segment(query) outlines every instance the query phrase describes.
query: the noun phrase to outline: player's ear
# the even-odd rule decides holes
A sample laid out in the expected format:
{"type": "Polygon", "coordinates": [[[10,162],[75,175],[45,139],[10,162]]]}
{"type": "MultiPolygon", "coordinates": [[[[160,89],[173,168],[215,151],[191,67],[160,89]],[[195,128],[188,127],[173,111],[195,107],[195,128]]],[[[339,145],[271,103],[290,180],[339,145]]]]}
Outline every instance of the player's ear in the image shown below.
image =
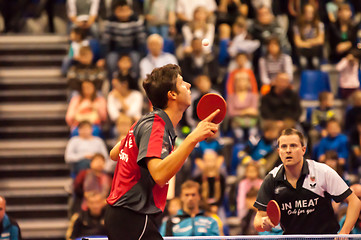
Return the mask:
{"type": "Polygon", "coordinates": [[[175,100],[176,99],[176,95],[177,95],[175,91],[168,91],[168,99],[169,99],[175,100]]]}

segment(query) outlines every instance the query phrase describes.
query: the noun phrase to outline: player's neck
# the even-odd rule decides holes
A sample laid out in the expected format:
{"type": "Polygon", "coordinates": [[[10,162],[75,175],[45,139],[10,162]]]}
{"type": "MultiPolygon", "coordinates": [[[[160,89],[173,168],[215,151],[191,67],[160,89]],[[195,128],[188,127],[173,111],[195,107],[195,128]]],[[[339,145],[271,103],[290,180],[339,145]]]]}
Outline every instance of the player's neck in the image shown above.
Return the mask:
{"type": "Polygon", "coordinates": [[[288,181],[292,181],[293,180],[297,181],[300,177],[302,170],[303,162],[302,160],[299,164],[291,166],[285,166],[285,174],[288,181]]]}
{"type": "Polygon", "coordinates": [[[164,110],[170,119],[174,127],[174,129],[182,118],[183,114],[183,112],[177,111],[176,111],[173,109],[168,107],[164,110]]]}

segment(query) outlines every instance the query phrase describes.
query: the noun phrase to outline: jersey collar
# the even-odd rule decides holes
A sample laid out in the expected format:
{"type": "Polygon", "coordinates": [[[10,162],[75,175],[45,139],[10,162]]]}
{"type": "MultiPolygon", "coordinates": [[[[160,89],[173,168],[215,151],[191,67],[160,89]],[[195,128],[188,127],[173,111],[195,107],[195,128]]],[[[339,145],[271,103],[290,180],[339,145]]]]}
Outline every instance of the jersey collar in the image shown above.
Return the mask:
{"type": "MultiPolygon", "coordinates": [[[[286,181],[286,178],[284,166],[283,164],[280,169],[276,175],[275,180],[280,181],[286,181]]],[[[303,176],[307,176],[305,175],[309,174],[309,168],[308,164],[309,165],[306,159],[303,160],[303,165],[301,171],[300,180],[303,176]]]]}
{"type": "Polygon", "coordinates": [[[165,121],[166,125],[167,126],[165,126],[172,140],[172,143],[174,147],[176,136],[178,135],[176,135],[174,127],[169,117],[165,111],[159,108],[155,108],[154,111],[154,113],[158,115],[165,121]]]}

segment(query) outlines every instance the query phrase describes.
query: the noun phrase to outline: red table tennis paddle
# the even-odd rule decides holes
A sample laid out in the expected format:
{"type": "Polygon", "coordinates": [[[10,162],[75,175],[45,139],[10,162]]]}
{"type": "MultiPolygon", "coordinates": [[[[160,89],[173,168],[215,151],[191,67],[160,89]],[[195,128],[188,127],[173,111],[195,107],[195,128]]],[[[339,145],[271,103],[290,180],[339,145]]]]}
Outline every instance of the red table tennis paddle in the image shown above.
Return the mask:
{"type": "Polygon", "coordinates": [[[212,121],[212,122],[217,124],[223,121],[224,118],[226,114],[226,111],[227,107],[226,102],[223,97],[217,94],[213,93],[208,93],[203,96],[198,103],[197,108],[197,113],[198,117],[202,120],[209,116],[212,113],[218,109],[220,109],[220,112],[216,115],[212,121]]]}
{"type": "Polygon", "coordinates": [[[277,202],[275,200],[271,200],[267,205],[267,209],[266,211],[268,216],[272,223],[273,224],[276,226],[278,225],[280,221],[281,215],[280,209],[277,202]]]}

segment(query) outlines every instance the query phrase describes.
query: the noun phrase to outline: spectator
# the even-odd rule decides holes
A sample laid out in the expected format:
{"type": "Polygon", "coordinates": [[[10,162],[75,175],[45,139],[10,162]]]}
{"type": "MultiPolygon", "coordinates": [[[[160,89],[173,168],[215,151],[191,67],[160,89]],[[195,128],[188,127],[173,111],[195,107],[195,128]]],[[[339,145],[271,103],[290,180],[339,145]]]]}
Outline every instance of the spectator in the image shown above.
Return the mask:
{"type": "Polygon", "coordinates": [[[347,182],[344,178],[343,169],[341,164],[340,161],[338,154],[335,150],[329,150],[325,152],[325,159],[324,163],[330,167],[338,173],[341,178],[342,178],[347,182]]]}
{"type": "Polygon", "coordinates": [[[352,12],[349,4],[341,4],[338,9],[337,16],[337,22],[329,24],[329,38],[328,36],[330,47],[330,54],[329,59],[330,57],[331,62],[335,63],[339,62],[342,58],[346,56],[352,48],[356,48],[357,38],[358,24],[353,22],[352,17],[352,12]]]}
{"type": "Polygon", "coordinates": [[[0,196],[0,233],[1,239],[17,240],[21,240],[22,239],[21,235],[21,231],[17,222],[6,214],[6,201],[4,197],[0,196]]]}
{"type": "MultiPolygon", "coordinates": [[[[108,174],[104,170],[106,160],[104,156],[99,153],[95,153],[91,159],[90,164],[90,168],[88,169],[81,170],[77,176],[73,184],[74,185],[75,199],[80,201],[74,201],[81,203],[81,209],[86,210],[87,208],[85,199],[90,195],[95,193],[101,195],[105,199],[108,195],[110,191],[111,183],[112,180],[108,174]]],[[[75,207],[75,212],[78,212],[80,209],[80,205],[75,207]]]]}
{"type": "Polygon", "coordinates": [[[184,58],[181,58],[180,63],[182,70],[184,79],[192,84],[194,83],[196,77],[200,75],[207,75],[210,79],[214,88],[218,89],[220,84],[218,81],[219,71],[219,65],[218,60],[215,55],[210,53],[206,53],[202,44],[202,40],[197,38],[192,40],[191,47],[191,52],[185,54],[184,58]]]}
{"type": "Polygon", "coordinates": [[[146,77],[147,74],[150,74],[153,69],[157,67],[160,67],[166,64],[170,63],[174,64],[178,64],[178,62],[176,58],[173,54],[169,53],[163,52],[164,39],[158,34],[151,34],[147,39],[147,47],[149,52],[146,57],[143,58],[140,62],[140,80],[143,81],[146,77]]]}
{"type": "Polygon", "coordinates": [[[244,0],[242,1],[241,1],[220,0],[218,5],[217,16],[217,25],[222,24],[226,24],[231,26],[236,21],[237,17],[241,16],[246,18],[248,14],[248,7],[244,0]]]}
{"type": "Polygon", "coordinates": [[[261,42],[261,46],[266,46],[267,41],[269,37],[274,36],[278,38],[280,42],[281,50],[286,53],[290,53],[291,49],[290,45],[287,38],[286,32],[275,20],[274,16],[271,11],[271,9],[263,5],[257,9],[256,20],[249,30],[253,37],[261,42]]]}
{"type": "MultiPolygon", "coordinates": [[[[195,88],[193,88],[191,94],[192,98],[192,102],[190,106],[188,108],[185,113],[187,123],[191,128],[195,128],[200,120],[198,117],[197,112],[197,106],[199,101],[203,96],[204,95],[208,93],[214,93],[218,94],[220,93],[212,88],[212,84],[210,78],[206,75],[200,75],[195,78],[194,84],[195,88]]],[[[185,72],[185,68],[181,69],[185,72]]]]}
{"type": "Polygon", "coordinates": [[[124,114],[132,119],[133,122],[139,120],[142,114],[143,100],[143,96],[140,91],[130,89],[129,84],[127,80],[122,78],[114,78],[112,81],[113,89],[108,95],[107,107],[110,119],[114,122],[116,122],[121,114],[124,114]]]}
{"type": "Polygon", "coordinates": [[[94,84],[90,80],[86,80],[81,83],[80,95],[72,97],[68,107],[65,119],[66,119],[67,125],[71,127],[72,135],[76,135],[76,128],[79,122],[83,121],[87,121],[94,125],[96,135],[100,135],[100,125],[107,120],[106,100],[101,96],[97,96],[94,84]]]}
{"type": "Polygon", "coordinates": [[[285,122],[289,120],[294,123],[297,123],[302,112],[302,109],[300,103],[300,99],[297,93],[291,89],[291,86],[289,76],[287,73],[279,73],[272,83],[272,86],[269,93],[268,93],[261,98],[260,111],[261,116],[263,120],[270,120],[277,121],[277,123],[282,129],[285,122]]]}
{"type": "Polygon", "coordinates": [[[96,25],[95,22],[98,16],[98,15],[100,0],[83,1],[81,0],[67,0],[68,14],[69,19],[73,25],[80,27],[86,30],[91,30],[93,36],[97,37],[98,35],[98,30],[96,25]]]}
{"type": "Polygon", "coordinates": [[[349,153],[348,141],[347,136],[341,133],[341,127],[339,122],[335,119],[331,119],[329,120],[328,120],[326,125],[327,135],[326,137],[322,138],[318,147],[317,157],[320,162],[325,162],[325,155],[326,151],[330,150],[334,150],[338,153],[340,165],[345,169],[348,170],[348,166],[347,162],[349,153]]]}
{"type": "Polygon", "coordinates": [[[361,173],[361,119],[356,120],[356,127],[352,129],[350,133],[349,134],[350,156],[350,169],[349,174],[358,174],[359,177],[361,173]]]}
{"type": "Polygon", "coordinates": [[[321,137],[325,137],[327,136],[326,125],[327,121],[332,118],[336,118],[336,113],[334,107],[334,97],[333,93],[325,91],[320,93],[318,98],[319,102],[319,106],[312,110],[311,117],[311,127],[312,127],[309,132],[309,136],[311,141],[313,144],[318,142],[321,137]]]}
{"type": "Polygon", "coordinates": [[[294,32],[294,41],[297,52],[300,59],[300,65],[302,69],[319,69],[322,58],[323,51],[323,47],[325,40],[325,34],[324,25],[319,19],[319,17],[315,7],[310,4],[306,4],[303,8],[303,13],[298,17],[297,22],[294,26],[293,30],[294,32]]]}
{"type": "Polygon", "coordinates": [[[237,141],[243,142],[246,138],[247,139],[251,136],[253,137],[257,135],[258,131],[257,127],[258,119],[258,94],[253,93],[251,89],[251,82],[248,75],[246,71],[241,71],[236,74],[234,83],[235,87],[235,92],[227,97],[227,102],[228,114],[230,118],[230,125],[233,132],[237,141]]]}
{"type": "Polygon", "coordinates": [[[344,3],[346,1],[342,0],[333,0],[326,3],[326,8],[329,21],[332,23],[336,22],[337,18],[337,13],[340,5],[344,3]]]}
{"type": "Polygon", "coordinates": [[[145,44],[146,34],[143,20],[134,14],[129,4],[124,0],[117,2],[114,6],[114,11],[112,16],[105,23],[102,42],[105,54],[107,54],[106,61],[109,73],[114,73],[117,69],[117,63],[120,54],[128,54],[132,60],[132,72],[139,73],[139,68],[138,64],[145,51],[145,44]]]}
{"type": "Polygon", "coordinates": [[[244,176],[244,166],[252,162],[257,162],[260,172],[260,176],[264,176],[266,172],[273,168],[276,163],[278,159],[276,148],[278,143],[276,141],[279,135],[280,128],[275,123],[271,122],[265,122],[262,127],[262,133],[261,137],[255,138],[250,138],[245,147],[243,151],[238,152],[237,157],[239,161],[237,172],[237,176],[244,176]]]}
{"type": "Polygon", "coordinates": [[[350,108],[346,110],[345,120],[344,124],[345,128],[345,132],[350,132],[351,130],[356,128],[357,122],[361,120],[361,90],[356,90],[351,96],[351,104],[350,108]]]}
{"type": "Polygon", "coordinates": [[[200,6],[205,7],[207,10],[207,14],[210,19],[214,18],[214,13],[217,9],[217,5],[215,0],[178,0],[177,2],[176,9],[176,13],[178,21],[182,23],[187,23],[193,21],[193,14],[196,8],[200,6]]]}
{"type": "Polygon", "coordinates": [[[201,169],[204,169],[204,162],[202,159],[204,155],[207,150],[211,150],[217,153],[218,157],[217,156],[217,161],[221,167],[220,172],[225,176],[228,174],[224,165],[224,144],[218,132],[212,136],[203,141],[199,142],[194,149],[193,155],[194,161],[196,165],[197,168],[193,171],[193,175],[196,176],[200,174],[201,174],[201,169]]]}
{"type": "MultiPolygon", "coordinates": [[[[257,191],[260,187],[263,181],[261,175],[260,170],[260,166],[255,162],[251,161],[246,165],[244,177],[239,183],[238,185],[237,204],[237,216],[241,221],[247,215],[250,208],[249,208],[247,200],[247,196],[249,192],[253,189],[257,191]]],[[[252,203],[251,207],[254,204],[252,203]]]]}
{"type": "Polygon", "coordinates": [[[200,175],[196,176],[194,180],[200,184],[201,188],[201,197],[202,201],[211,207],[210,211],[213,213],[217,213],[219,208],[223,202],[225,189],[226,185],[225,184],[225,176],[220,172],[220,168],[223,162],[219,161],[220,159],[216,151],[210,149],[206,149],[203,155],[202,162],[198,167],[202,170],[200,175]]]}
{"type": "Polygon", "coordinates": [[[76,57],[77,63],[72,66],[68,72],[67,75],[68,84],[71,90],[79,92],[81,90],[81,86],[83,81],[90,81],[94,84],[96,91],[101,91],[106,80],[106,73],[103,67],[99,67],[92,63],[93,61],[93,52],[89,46],[82,46],[79,50],[78,56],[76,57]]]}
{"type": "Polygon", "coordinates": [[[168,39],[170,33],[175,34],[175,22],[176,24],[175,8],[176,0],[144,0],[144,10],[145,18],[147,21],[147,29],[150,34],[158,34],[164,39],[168,39]]]}
{"type": "Polygon", "coordinates": [[[90,161],[94,154],[99,153],[106,157],[107,170],[110,170],[108,165],[112,163],[110,163],[108,155],[108,151],[104,142],[101,138],[92,135],[92,125],[88,122],[84,121],[79,123],[79,136],[75,136],[70,139],[67,144],[64,157],[66,163],[71,165],[71,174],[74,179],[79,172],[79,171],[90,168],[90,161]]]}
{"type": "Polygon", "coordinates": [[[69,47],[69,51],[67,56],[63,59],[62,68],[62,73],[65,77],[69,69],[74,63],[74,62],[78,60],[80,49],[83,46],[89,46],[89,40],[86,39],[86,33],[83,28],[77,27],[73,27],[70,32],[69,38],[71,42],[69,47]]]}
{"type": "Polygon", "coordinates": [[[251,87],[252,93],[257,94],[258,94],[258,86],[256,78],[253,71],[250,67],[250,64],[247,53],[238,53],[235,58],[236,63],[237,67],[229,73],[226,83],[226,96],[228,96],[235,93],[235,79],[237,74],[238,78],[240,75],[244,75],[244,73],[246,73],[251,87]]]}
{"type": "Polygon", "coordinates": [[[279,40],[275,37],[271,37],[267,43],[267,51],[265,55],[259,59],[259,65],[260,77],[262,85],[262,89],[269,88],[272,80],[276,77],[278,73],[283,72],[287,73],[291,82],[293,81],[293,67],[292,60],[290,56],[282,52],[279,40]]]}
{"type": "Polygon", "coordinates": [[[105,199],[101,194],[94,193],[90,193],[86,198],[86,202],[88,209],[86,210],[82,210],[78,213],[76,213],[71,217],[70,221],[69,226],[66,233],[66,240],[74,240],[78,238],[84,237],[97,236],[104,236],[107,234],[104,225],[104,212],[105,214],[104,208],[106,204],[105,199]]]}
{"type": "Polygon", "coordinates": [[[246,210],[245,215],[241,220],[241,234],[244,235],[257,235],[258,233],[254,227],[253,223],[255,215],[256,215],[257,211],[253,206],[253,204],[256,200],[258,192],[259,187],[256,189],[252,187],[246,194],[245,202],[246,210]]]}
{"type": "Polygon", "coordinates": [[[346,57],[342,58],[340,62],[336,65],[336,70],[340,73],[339,78],[339,90],[340,98],[347,100],[350,95],[355,91],[359,89],[360,85],[359,76],[360,65],[359,60],[359,54],[357,49],[352,49],[346,57]]]}
{"type": "MultiPolygon", "coordinates": [[[[221,24],[218,29],[220,42],[219,45],[219,61],[222,66],[226,66],[231,58],[236,57],[238,53],[244,53],[251,54],[260,47],[260,40],[254,40],[250,33],[248,32],[246,19],[243,17],[238,17],[235,21],[231,26],[226,24],[221,24]],[[230,30],[232,25],[232,31],[230,30]]],[[[233,70],[235,64],[234,64],[232,60],[229,64],[228,69],[229,71],[233,70]]]]}
{"type": "Polygon", "coordinates": [[[130,89],[136,90],[140,90],[139,89],[137,78],[137,74],[132,71],[132,62],[130,57],[126,54],[125,54],[121,56],[120,55],[118,62],[118,71],[114,72],[112,75],[112,79],[123,79],[127,81],[130,89]]]}
{"type": "Polygon", "coordinates": [[[193,21],[189,22],[182,27],[182,33],[185,41],[184,42],[184,51],[188,53],[191,52],[191,43],[194,38],[200,39],[204,39],[205,38],[209,40],[209,45],[205,47],[203,46],[205,54],[206,53],[210,53],[212,49],[214,40],[215,28],[214,24],[212,23],[208,23],[207,20],[207,11],[206,7],[200,6],[198,6],[198,7],[194,9],[193,17],[193,21]]]}
{"type": "Polygon", "coordinates": [[[181,189],[181,193],[182,209],[178,211],[178,214],[162,224],[160,230],[161,236],[219,236],[219,230],[217,222],[212,218],[205,215],[200,209],[200,205],[201,197],[199,192],[200,190],[200,185],[196,182],[188,180],[182,184],[181,189]]]}
{"type": "Polygon", "coordinates": [[[129,130],[134,122],[134,120],[130,117],[126,115],[123,113],[121,113],[118,118],[115,124],[116,129],[115,135],[118,136],[118,141],[122,140],[127,134],[129,130]]]}

